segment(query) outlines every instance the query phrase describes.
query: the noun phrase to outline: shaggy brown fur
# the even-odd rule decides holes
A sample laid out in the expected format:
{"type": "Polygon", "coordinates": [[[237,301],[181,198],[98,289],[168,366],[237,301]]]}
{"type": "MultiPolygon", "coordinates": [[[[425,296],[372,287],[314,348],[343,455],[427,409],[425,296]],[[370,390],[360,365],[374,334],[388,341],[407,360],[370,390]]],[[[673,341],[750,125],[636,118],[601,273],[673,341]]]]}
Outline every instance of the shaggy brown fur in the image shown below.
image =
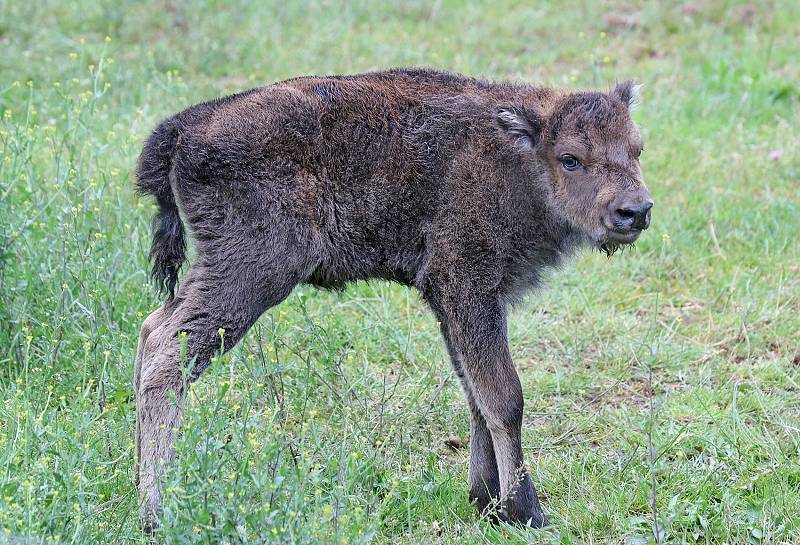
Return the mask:
{"type": "Polygon", "coordinates": [[[506,307],[539,282],[543,268],[556,265],[582,245],[611,251],[636,239],[649,224],[650,199],[637,161],[643,144],[628,112],[633,96],[633,82],[620,83],[611,93],[561,91],[524,85],[500,84],[442,72],[414,69],[335,77],[310,77],[294,79],[192,107],[163,122],[146,142],[138,163],[138,190],[155,196],[161,209],[154,221],[154,277],[169,294],[169,301],[145,320],[141,333],[135,371],[138,473],[144,519],[149,523],[159,507],[158,474],[173,455],[173,440],[186,387],[181,370],[179,332],[187,332],[192,381],[200,375],[220,346],[219,328],[225,328],[225,350],[230,349],[266,309],[281,302],[299,282],[336,289],[358,279],[384,278],[417,288],[440,322],[442,334],[472,413],[469,477],[470,495],[482,512],[498,501],[500,518],[540,526],[547,524],[523,460],[521,438],[523,395],[507,342],[506,307]],[[197,248],[197,257],[176,292],[177,273],[184,259],[185,237],[179,209],[197,248]]]}

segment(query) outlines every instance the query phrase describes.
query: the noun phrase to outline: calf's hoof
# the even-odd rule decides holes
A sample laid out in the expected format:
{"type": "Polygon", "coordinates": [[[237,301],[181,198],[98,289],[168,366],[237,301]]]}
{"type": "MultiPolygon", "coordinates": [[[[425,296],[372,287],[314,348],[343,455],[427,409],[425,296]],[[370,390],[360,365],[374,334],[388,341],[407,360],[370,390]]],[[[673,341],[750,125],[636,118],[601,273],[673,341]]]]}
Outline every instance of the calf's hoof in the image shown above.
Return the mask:
{"type": "Polygon", "coordinates": [[[141,497],[140,514],[140,520],[142,531],[147,535],[153,535],[159,526],[158,515],[160,512],[160,498],[158,492],[149,494],[143,493],[141,497]]]}
{"type": "Polygon", "coordinates": [[[503,512],[505,516],[505,521],[513,524],[517,524],[534,528],[541,528],[549,525],[549,522],[543,512],[536,492],[527,473],[523,478],[519,486],[510,497],[505,500],[503,512]]]}
{"type": "Polygon", "coordinates": [[[150,513],[141,513],[141,524],[142,532],[146,535],[150,536],[154,534],[159,527],[158,523],[157,518],[154,514],[150,513]]]}
{"type": "Polygon", "coordinates": [[[486,479],[477,484],[470,485],[469,496],[469,500],[475,507],[481,516],[488,519],[494,523],[498,521],[500,516],[500,506],[499,491],[500,487],[499,482],[495,479],[486,479]]]}
{"type": "Polygon", "coordinates": [[[501,522],[534,528],[542,528],[550,524],[540,507],[537,499],[535,504],[525,506],[516,501],[507,502],[504,509],[498,497],[491,496],[484,491],[480,494],[470,493],[470,499],[482,517],[486,518],[490,523],[495,524],[501,522]]]}
{"type": "Polygon", "coordinates": [[[522,510],[507,507],[502,519],[506,523],[539,529],[550,525],[549,521],[539,506],[535,508],[522,510]]]}
{"type": "Polygon", "coordinates": [[[499,499],[491,497],[487,494],[483,494],[479,496],[474,496],[470,493],[470,500],[477,510],[480,516],[481,517],[486,519],[494,525],[502,519],[500,503],[499,499]]]}

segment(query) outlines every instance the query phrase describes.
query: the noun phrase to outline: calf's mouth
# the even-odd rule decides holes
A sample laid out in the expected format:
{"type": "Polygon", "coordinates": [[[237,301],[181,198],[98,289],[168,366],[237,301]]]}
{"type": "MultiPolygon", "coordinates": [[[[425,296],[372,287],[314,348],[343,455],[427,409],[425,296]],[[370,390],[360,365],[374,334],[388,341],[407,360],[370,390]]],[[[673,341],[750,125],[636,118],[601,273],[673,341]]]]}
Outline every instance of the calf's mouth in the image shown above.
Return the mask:
{"type": "Polygon", "coordinates": [[[642,229],[632,228],[623,230],[609,229],[607,233],[607,241],[619,244],[630,244],[636,241],[642,233],[642,229]]]}

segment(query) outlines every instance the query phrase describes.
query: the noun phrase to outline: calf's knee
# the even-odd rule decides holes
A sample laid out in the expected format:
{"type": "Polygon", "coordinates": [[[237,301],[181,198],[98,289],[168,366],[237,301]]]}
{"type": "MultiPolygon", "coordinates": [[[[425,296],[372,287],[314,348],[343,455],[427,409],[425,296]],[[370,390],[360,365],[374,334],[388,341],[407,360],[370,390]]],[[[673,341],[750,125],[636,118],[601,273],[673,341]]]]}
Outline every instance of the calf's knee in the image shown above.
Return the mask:
{"type": "Polygon", "coordinates": [[[482,406],[481,410],[487,426],[492,433],[499,432],[503,432],[520,429],[523,420],[524,402],[521,390],[514,389],[501,399],[495,399],[491,406],[482,406]]]}

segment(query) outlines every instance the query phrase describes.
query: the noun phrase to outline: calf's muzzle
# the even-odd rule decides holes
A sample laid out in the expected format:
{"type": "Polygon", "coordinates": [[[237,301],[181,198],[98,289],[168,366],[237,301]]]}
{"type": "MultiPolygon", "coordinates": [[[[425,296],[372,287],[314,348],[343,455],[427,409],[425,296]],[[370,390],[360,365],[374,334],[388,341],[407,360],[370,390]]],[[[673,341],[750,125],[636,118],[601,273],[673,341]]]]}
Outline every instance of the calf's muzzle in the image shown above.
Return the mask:
{"type": "Polygon", "coordinates": [[[614,200],[609,207],[609,215],[614,231],[621,232],[639,231],[647,229],[650,225],[651,213],[651,209],[654,204],[648,192],[646,190],[632,197],[627,195],[614,200]]]}

